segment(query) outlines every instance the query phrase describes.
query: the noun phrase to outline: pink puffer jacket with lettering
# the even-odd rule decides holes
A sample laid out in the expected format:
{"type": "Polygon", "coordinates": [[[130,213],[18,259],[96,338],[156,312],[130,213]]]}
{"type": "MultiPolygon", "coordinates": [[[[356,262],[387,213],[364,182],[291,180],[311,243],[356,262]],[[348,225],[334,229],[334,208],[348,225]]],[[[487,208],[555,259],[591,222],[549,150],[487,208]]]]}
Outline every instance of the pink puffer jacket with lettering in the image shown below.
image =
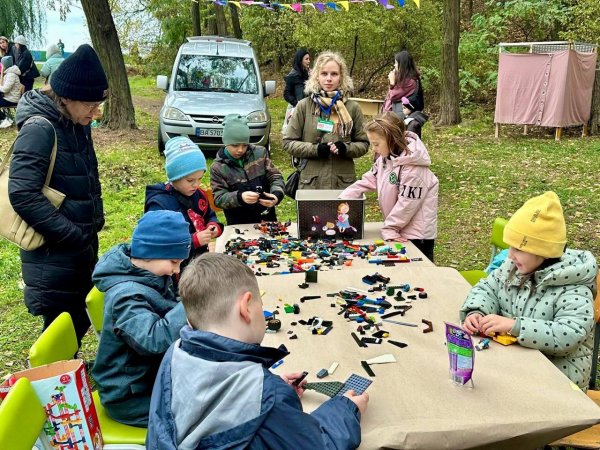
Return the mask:
{"type": "Polygon", "coordinates": [[[406,152],[397,157],[379,157],[374,163],[370,171],[364,174],[362,178],[344,190],[339,197],[343,199],[359,198],[363,193],[377,190],[379,204],[384,218],[384,225],[381,231],[384,240],[413,239],[435,239],[437,235],[437,212],[439,183],[437,177],[429,168],[431,160],[426,147],[416,134],[407,131],[406,136],[410,153],[406,152]]]}

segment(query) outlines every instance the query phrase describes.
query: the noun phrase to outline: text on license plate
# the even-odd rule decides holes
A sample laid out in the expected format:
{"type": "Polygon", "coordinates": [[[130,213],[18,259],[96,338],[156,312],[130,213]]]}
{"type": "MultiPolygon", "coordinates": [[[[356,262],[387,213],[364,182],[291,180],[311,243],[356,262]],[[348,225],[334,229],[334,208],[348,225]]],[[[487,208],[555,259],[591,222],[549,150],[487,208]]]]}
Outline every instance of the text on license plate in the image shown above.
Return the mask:
{"type": "Polygon", "coordinates": [[[213,128],[203,128],[197,127],[195,131],[195,135],[199,137],[201,136],[216,137],[221,137],[223,133],[223,129],[213,128]]]}

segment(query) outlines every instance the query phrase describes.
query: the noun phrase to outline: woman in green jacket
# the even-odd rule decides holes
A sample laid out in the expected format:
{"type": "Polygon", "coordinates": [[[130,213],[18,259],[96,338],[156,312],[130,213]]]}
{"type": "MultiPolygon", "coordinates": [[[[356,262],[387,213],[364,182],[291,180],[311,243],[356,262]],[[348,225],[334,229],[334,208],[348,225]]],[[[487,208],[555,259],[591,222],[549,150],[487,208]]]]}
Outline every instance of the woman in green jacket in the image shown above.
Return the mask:
{"type": "Polygon", "coordinates": [[[367,153],[369,144],[363,125],[363,116],[358,104],[348,98],[353,86],[345,61],[338,53],[324,52],[318,56],[313,70],[306,84],[305,92],[309,96],[299,101],[283,137],[284,149],[296,159],[303,160],[301,164],[302,170],[298,189],[344,189],[356,181],[354,158],[358,158],[367,153]]]}
{"type": "Polygon", "coordinates": [[[573,382],[583,389],[587,389],[591,371],[594,319],[594,298],[597,292],[596,280],[598,272],[596,260],[590,252],[566,249],[566,228],[560,201],[555,192],[548,192],[527,201],[511,218],[504,228],[503,240],[510,245],[508,258],[500,267],[472,288],[460,311],[466,331],[488,336],[494,333],[514,335],[521,346],[540,350],[573,382]]]}

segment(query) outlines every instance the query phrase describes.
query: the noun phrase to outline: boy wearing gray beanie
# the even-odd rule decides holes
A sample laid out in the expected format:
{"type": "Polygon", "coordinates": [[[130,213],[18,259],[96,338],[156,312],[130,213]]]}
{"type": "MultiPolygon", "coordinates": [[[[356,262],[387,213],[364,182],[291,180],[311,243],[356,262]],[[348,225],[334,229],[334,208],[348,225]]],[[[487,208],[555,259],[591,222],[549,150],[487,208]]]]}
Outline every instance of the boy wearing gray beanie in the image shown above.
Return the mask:
{"type": "Polygon", "coordinates": [[[246,118],[236,114],[225,116],[223,124],[223,143],[225,147],[219,150],[211,168],[211,185],[214,196],[215,205],[223,209],[228,225],[254,223],[277,220],[274,206],[281,202],[285,194],[285,185],[282,174],[272,163],[265,148],[257,145],[250,145],[250,133],[246,118]]]}
{"type": "Polygon", "coordinates": [[[155,377],[163,355],[171,344],[179,337],[179,332],[186,322],[184,308],[173,288],[172,277],[180,272],[180,263],[189,256],[191,241],[187,223],[179,212],[167,211],[152,211],[145,214],[139,221],[134,231],[130,244],[119,244],[104,254],[96,265],[92,278],[97,288],[104,293],[104,318],[99,347],[92,373],[98,387],[101,403],[113,419],[124,424],[143,427],[147,426],[151,393],[155,377]]]}

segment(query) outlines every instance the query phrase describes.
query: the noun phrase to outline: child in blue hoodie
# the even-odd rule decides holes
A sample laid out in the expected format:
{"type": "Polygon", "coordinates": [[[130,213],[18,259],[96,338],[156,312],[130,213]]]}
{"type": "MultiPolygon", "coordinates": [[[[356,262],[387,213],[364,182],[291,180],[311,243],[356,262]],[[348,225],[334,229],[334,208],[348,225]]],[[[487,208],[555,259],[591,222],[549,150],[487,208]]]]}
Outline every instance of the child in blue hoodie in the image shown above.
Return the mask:
{"type": "Polygon", "coordinates": [[[96,266],[92,278],[97,288],[105,294],[103,327],[96,359],[92,371],[93,377],[97,383],[101,401],[109,415],[115,420],[128,425],[147,426],[152,386],[163,355],[169,347],[179,336],[179,332],[186,322],[184,309],[173,289],[172,276],[179,273],[181,262],[189,257],[191,241],[187,223],[180,213],[171,211],[153,211],[145,214],[138,223],[133,233],[131,244],[119,244],[103,255],[96,266]]]}
{"type": "Polygon", "coordinates": [[[188,223],[192,242],[192,250],[189,257],[182,264],[183,269],[191,259],[207,251],[209,242],[222,234],[223,226],[218,220],[216,214],[211,208],[206,194],[200,187],[200,181],[207,169],[206,159],[198,146],[187,137],[178,136],[168,140],[165,146],[165,167],[168,180],[166,183],[157,183],[146,187],[145,211],[162,210],[178,211],[188,223]]]}
{"type": "Polygon", "coordinates": [[[368,393],[357,395],[352,391],[328,400],[310,414],[303,413],[300,398],[304,390],[303,382],[295,383],[303,374],[295,373],[279,376],[272,373],[269,368],[288,353],[284,347],[274,348],[261,346],[265,331],[265,322],[259,289],[253,271],[235,257],[214,253],[207,253],[193,260],[183,274],[179,286],[189,324],[181,330],[181,337],[167,352],[161,365],[153,390],[146,447],[151,450],[202,449],[355,449],[361,442],[360,419],[367,409],[368,393]]]}

